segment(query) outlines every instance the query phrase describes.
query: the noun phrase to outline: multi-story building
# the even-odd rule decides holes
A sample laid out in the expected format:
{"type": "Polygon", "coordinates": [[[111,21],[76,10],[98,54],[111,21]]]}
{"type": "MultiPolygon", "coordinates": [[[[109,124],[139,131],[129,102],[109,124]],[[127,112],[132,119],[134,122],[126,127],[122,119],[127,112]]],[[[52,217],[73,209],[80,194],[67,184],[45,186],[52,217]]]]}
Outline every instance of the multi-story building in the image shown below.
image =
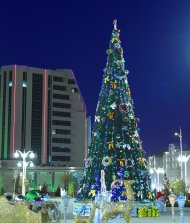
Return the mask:
{"type": "MultiPolygon", "coordinates": [[[[182,161],[182,177],[181,174],[181,162],[178,160],[181,155],[180,145],[178,144],[169,144],[168,151],[163,152],[163,154],[151,156],[148,157],[149,167],[152,171],[152,183],[153,187],[157,187],[157,185],[162,185],[163,174],[160,172],[159,174],[158,168],[163,169],[167,176],[170,181],[171,182],[172,182],[178,179],[182,179],[188,184],[186,185],[190,185],[190,158],[186,163],[182,161]],[[187,177],[185,177],[185,173],[187,173],[187,177]],[[158,180],[159,178],[159,182],[158,184],[158,180]]],[[[187,157],[190,155],[190,152],[186,144],[182,144],[182,156],[187,157]]]]}
{"type": "Polygon", "coordinates": [[[85,105],[76,80],[72,70],[67,69],[59,70],[42,69],[24,66],[11,65],[1,67],[0,84],[0,160],[13,159],[15,150],[33,150],[37,157],[36,163],[45,165],[47,164],[73,166],[82,166],[84,161],[87,141],[86,138],[87,131],[86,110],[85,105]]]}
{"type": "MultiPolygon", "coordinates": [[[[180,145],[178,144],[169,144],[168,152],[167,150],[163,155],[163,167],[165,171],[168,178],[171,182],[176,180],[177,179],[181,179],[181,163],[178,158],[179,158],[181,154],[180,145]]],[[[185,182],[185,164],[187,168],[187,184],[190,184],[190,161],[187,163],[182,163],[182,178],[185,182]]],[[[187,156],[190,155],[190,151],[188,149],[186,144],[183,144],[182,149],[183,147],[182,154],[183,156],[187,156]]]]}

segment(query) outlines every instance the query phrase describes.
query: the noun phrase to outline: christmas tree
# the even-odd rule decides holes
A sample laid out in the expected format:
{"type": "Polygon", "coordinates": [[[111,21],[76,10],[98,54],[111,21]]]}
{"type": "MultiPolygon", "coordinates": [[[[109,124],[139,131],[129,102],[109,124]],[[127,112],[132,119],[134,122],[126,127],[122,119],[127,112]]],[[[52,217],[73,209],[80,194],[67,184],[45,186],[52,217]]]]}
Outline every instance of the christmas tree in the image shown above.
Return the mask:
{"type": "MultiPolygon", "coordinates": [[[[101,185],[100,184],[101,170],[105,170],[106,189],[111,191],[111,184],[115,179],[126,180],[134,180],[133,189],[134,190],[136,199],[147,199],[150,189],[150,176],[147,170],[145,155],[145,153],[142,149],[142,143],[139,136],[139,131],[137,124],[139,120],[135,117],[134,110],[133,100],[132,100],[127,78],[128,71],[125,68],[125,62],[123,56],[123,51],[119,37],[120,31],[117,27],[117,21],[114,19],[114,29],[113,29],[109,46],[107,53],[108,54],[106,67],[104,71],[102,86],[97,106],[91,144],[88,150],[88,154],[85,163],[85,168],[82,176],[78,193],[78,200],[92,199],[100,190],[101,185]]],[[[118,201],[119,194],[124,199],[126,199],[122,183],[118,185],[119,191],[118,193],[113,192],[112,201],[118,201]]]]}
{"type": "Polygon", "coordinates": [[[165,172],[163,179],[163,187],[162,192],[164,193],[164,197],[165,201],[167,200],[169,195],[170,195],[170,191],[171,187],[170,189],[170,183],[168,178],[165,172]]]}

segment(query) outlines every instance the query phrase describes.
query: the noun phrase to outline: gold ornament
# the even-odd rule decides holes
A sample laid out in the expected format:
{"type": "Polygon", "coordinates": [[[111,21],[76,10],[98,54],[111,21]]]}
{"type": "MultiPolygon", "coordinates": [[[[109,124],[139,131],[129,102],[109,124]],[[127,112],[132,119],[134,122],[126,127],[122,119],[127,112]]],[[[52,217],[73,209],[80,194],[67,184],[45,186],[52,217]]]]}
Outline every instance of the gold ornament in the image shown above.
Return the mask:
{"type": "Polygon", "coordinates": [[[109,119],[113,120],[114,118],[114,112],[109,112],[108,115],[109,119]]]}
{"type": "Polygon", "coordinates": [[[96,193],[96,190],[94,189],[90,191],[89,194],[90,195],[92,195],[94,197],[96,193]]]}
{"type": "Polygon", "coordinates": [[[129,90],[128,88],[127,94],[130,98],[131,95],[130,88],[129,90]]]}
{"type": "Polygon", "coordinates": [[[108,142],[107,141],[108,147],[109,150],[114,148],[114,142],[112,141],[108,142]]]}
{"type": "Polygon", "coordinates": [[[125,191],[123,191],[121,195],[124,197],[126,196],[127,198],[127,192],[125,191]]]}
{"type": "Polygon", "coordinates": [[[147,159],[140,157],[136,160],[138,160],[138,162],[141,166],[142,168],[142,166],[147,167],[146,162],[145,164],[146,160],[147,159]]]}
{"type": "Polygon", "coordinates": [[[104,80],[105,83],[110,81],[109,76],[107,76],[104,80]]]}
{"type": "Polygon", "coordinates": [[[116,160],[119,161],[120,165],[121,166],[122,166],[123,168],[125,159],[123,158],[118,159],[116,160]]]}
{"type": "Polygon", "coordinates": [[[150,192],[148,192],[148,196],[149,200],[153,200],[152,193],[150,192]]]}
{"type": "Polygon", "coordinates": [[[112,89],[116,89],[117,85],[117,81],[113,81],[115,82],[110,82],[112,86],[112,89]]]}
{"type": "Polygon", "coordinates": [[[111,41],[113,44],[114,41],[118,42],[118,38],[114,37],[114,39],[113,37],[111,41]]]}

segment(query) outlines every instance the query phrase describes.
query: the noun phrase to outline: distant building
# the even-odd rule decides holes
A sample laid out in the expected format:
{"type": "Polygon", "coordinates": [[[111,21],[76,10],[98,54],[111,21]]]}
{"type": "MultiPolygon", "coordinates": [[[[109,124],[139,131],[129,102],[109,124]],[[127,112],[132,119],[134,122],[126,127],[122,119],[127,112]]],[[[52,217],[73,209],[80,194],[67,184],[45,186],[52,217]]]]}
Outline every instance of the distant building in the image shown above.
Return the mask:
{"type": "Polygon", "coordinates": [[[78,85],[72,70],[67,69],[59,70],[42,69],[24,66],[11,65],[1,67],[0,84],[0,159],[4,160],[9,159],[13,159],[15,150],[33,150],[37,155],[36,163],[41,164],[46,164],[72,166],[82,166],[84,161],[86,148],[88,142],[86,138],[87,130],[86,108],[78,85]]]}
{"type": "MultiPolygon", "coordinates": [[[[168,151],[163,152],[163,154],[151,156],[148,157],[149,169],[154,169],[163,168],[170,182],[172,182],[178,179],[181,179],[181,168],[179,160],[178,162],[178,158],[181,154],[180,149],[180,145],[178,144],[169,144],[168,151]]],[[[152,171],[151,178],[152,176],[152,184],[155,188],[158,184],[158,175],[156,171],[152,171]]],[[[182,147],[182,155],[186,156],[190,155],[190,151],[187,146],[187,144],[183,144],[182,147]]],[[[186,165],[187,169],[187,185],[190,185],[190,158],[186,165]]],[[[182,171],[183,175],[182,178],[185,182],[185,163],[182,163],[182,171]]],[[[162,184],[163,174],[159,174],[159,182],[162,188],[162,184]]]]}
{"type": "MultiPolygon", "coordinates": [[[[171,182],[176,180],[177,179],[181,179],[181,168],[179,160],[178,162],[178,157],[179,157],[181,153],[180,150],[180,145],[178,144],[169,144],[168,152],[167,150],[163,155],[163,167],[167,175],[167,176],[171,182]]],[[[190,155],[190,150],[188,149],[186,144],[183,144],[182,156],[183,155],[187,156],[190,155]]],[[[187,183],[190,184],[190,159],[187,164],[187,183]]],[[[186,164],[182,163],[182,170],[183,175],[182,178],[185,182],[185,165],[186,164]]]]}

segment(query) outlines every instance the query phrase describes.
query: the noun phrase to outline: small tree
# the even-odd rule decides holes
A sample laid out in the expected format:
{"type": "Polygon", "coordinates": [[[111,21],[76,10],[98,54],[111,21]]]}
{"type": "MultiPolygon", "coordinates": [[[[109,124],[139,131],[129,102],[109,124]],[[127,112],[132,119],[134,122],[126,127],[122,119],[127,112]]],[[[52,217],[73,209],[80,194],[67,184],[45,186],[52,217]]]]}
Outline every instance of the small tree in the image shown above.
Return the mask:
{"type": "Polygon", "coordinates": [[[55,195],[55,196],[60,197],[61,195],[61,190],[59,184],[56,190],[55,195]]]}
{"type": "Polygon", "coordinates": [[[75,192],[74,183],[73,181],[70,181],[68,185],[68,195],[72,197],[74,197],[74,190],[75,192]]]}
{"type": "Polygon", "coordinates": [[[173,182],[171,186],[172,190],[173,193],[177,195],[180,195],[181,193],[185,195],[186,193],[186,186],[184,181],[182,180],[177,180],[173,182]]]}
{"type": "Polygon", "coordinates": [[[170,194],[170,188],[171,190],[169,179],[168,180],[167,176],[165,172],[163,179],[163,188],[162,192],[164,193],[165,200],[167,200],[167,199],[170,194]]]}
{"type": "Polygon", "coordinates": [[[42,186],[41,190],[43,194],[47,194],[48,192],[48,185],[44,182],[43,186],[42,186]]]}
{"type": "Polygon", "coordinates": [[[4,187],[1,187],[0,192],[0,196],[2,196],[5,192],[4,187]]]}

